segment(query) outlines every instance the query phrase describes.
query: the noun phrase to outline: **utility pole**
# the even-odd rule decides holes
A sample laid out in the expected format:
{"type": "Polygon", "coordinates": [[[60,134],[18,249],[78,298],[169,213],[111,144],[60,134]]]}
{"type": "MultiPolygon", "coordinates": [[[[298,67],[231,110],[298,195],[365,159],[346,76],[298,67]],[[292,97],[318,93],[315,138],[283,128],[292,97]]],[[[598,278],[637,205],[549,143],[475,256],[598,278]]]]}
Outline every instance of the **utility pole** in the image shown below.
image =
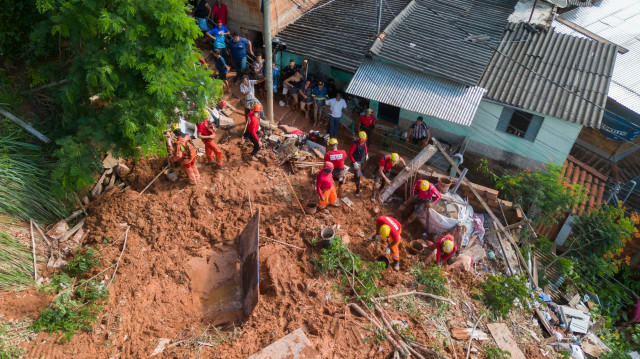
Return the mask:
{"type": "Polygon", "coordinates": [[[265,88],[266,92],[265,115],[268,121],[273,123],[274,119],[273,110],[273,71],[272,67],[273,59],[272,42],[271,31],[270,0],[263,0],[263,22],[264,26],[263,33],[265,48],[265,63],[266,71],[265,88]]]}

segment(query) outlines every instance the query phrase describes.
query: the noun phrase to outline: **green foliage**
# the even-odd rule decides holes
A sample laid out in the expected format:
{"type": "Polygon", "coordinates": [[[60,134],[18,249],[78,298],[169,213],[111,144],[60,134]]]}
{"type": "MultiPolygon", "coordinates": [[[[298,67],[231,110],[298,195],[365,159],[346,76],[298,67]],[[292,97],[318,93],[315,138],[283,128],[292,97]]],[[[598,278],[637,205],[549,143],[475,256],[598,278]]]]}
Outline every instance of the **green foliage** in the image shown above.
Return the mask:
{"type": "Polygon", "coordinates": [[[142,1],[116,0],[37,0],[37,8],[50,18],[49,32],[63,40],[59,45],[73,57],[66,77],[66,83],[55,88],[61,107],[61,116],[55,123],[59,148],[53,155],[61,161],[54,178],[60,179],[65,189],[74,190],[86,185],[93,170],[92,161],[110,150],[117,156],[132,157],[154,153],[164,154],[165,150],[162,132],[168,123],[176,120],[175,106],[195,123],[203,119],[201,111],[190,113],[188,108],[192,104],[200,110],[220,94],[219,85],[209,77],[210,71],[197,64],[197,49],[194,41],[201,33],[193,19],[187,15],[184,0],[142,1]]]}
{"type": "Polygon", "coordinates": [[[54,274],[51,282],[43,286],[41,289],[46,292],[58,293],[64,290],[73,286],[74,280],[65,273],[61,273],[59,274],[54,274]]]}
{"type": "Polygon", "coordinates": [[[381,271],[384,269],[384,264],[380,262],[375,262],[365,263],[360,256],[352,253],[345,244],[342,243],[339,236],[336,236],[330,243],[328,248],[323,249],[321,255],[315,259],[316,267],[323,275],[332,274],[339,275],[342,288],[349,288],[355,296],[354,300],[364,300],[367,304],[371,305],[374,298],[382,294],[384,291],[376,286],[376,280],[382,277],[381,271]]]}
{"type": "Polygon", "coordinates": [[[76,277],[80,276],[90,271],[92,267],[97,266],[101,264],[98,258],[100,257],[99,253],[88,247],[78,247],[75,252],[73,260],[66,265],[66,270],[71,276],[76,277]]]}
{"type": "Polygon", "coordinates": [[[417,262],[409,272],[416,277],[417,281],[425,286],[425,291],[432,294],[443,296],[448,294],[448,291],[446,287],[447,280],[444,272],[441,266],[433,265],[427,269],[423,262],[417,262]]]}
{"type": "Polygon", "coordinates": [[[11,340],[13,336],[10,332],[11,328],[11,325],[7,323],[8,324],[0,324],[0,359],[16,359],[24,355],[25,353],[23,349],[14,345],[11,340]]]}
{"type": "Polygon", "coordinates": [[[610,359],[630,359],[631,357],[627,352],[640,350],[640,324],[635,324],[634,326],[626,328],[622,331],[607,329],[603,330],[603,333],[600,337],[611,350],[610,352],[603,353],[599,358],[610,359]]]}
{"type": "Polygon", "coordinates": [[[495,347],[486,347],[482,350],[487,359],[506,359],[511,358],[511,353],[505,350],[495,347]]]}
{"type": "Polygon", "coordinates": [[[33,274],[33,261],[32,252],[29,248],[13,239],[10,235],[0,230],[0,290],[12,290],[16,291],[25,289],[33,285],[34,281],[33,274]]]}
{"type": "Polygon", "coordinates": [[[45,152],[41,147],[26,142],[21,138],[20,131],[15,131],[0,138],[0,213],[26,220],[33,219],[47,221],[57,218],[64,217],[65,207],[62,202],[53,197],[50,189],[53,185],[50,174],[52,165],[43,159],[45,152]]]}
{"type": "Polygon", "coordinates": [[[489,275],[486,281],[479,285],[483,293],[479,295],[475,294],[483,303],[497,317],[506,317],[513,307],[513,303],[517,299],[526,307],[528,307],[529,294],[528,289],[525,285],[525,278],[520,276],[514,276],[510,277],[499,275],[500,276],[489,275]]]}
{"type": "Polygon", "coordinates": [[[574,206],[586,200],[588,191],[584,187],[577,185],[571,185],[563,176],[562,166],[549,162],[544,169],[534,173],[527,169],[515,175],[505,175],[496,178],[496,188],[502,192],[508,199],[520,204],[533,220],[533,226],[539,223],[546,224],[558,223],[557,216],[565,214],[574,206]],[[533,210],[537,211],[534,216],[533,210]]]}
{"type": "Polygon", "coordinates": [[[35,0],[27,0],[23,1],[4,1],[0,13],[0,45],[0,58],[7,60],[26,60],[30,54],[27,50],[29,49],[29,34],[34,26],[39,22],[43,20],[44,16],[39,13],[35,5],[35,0]]]}

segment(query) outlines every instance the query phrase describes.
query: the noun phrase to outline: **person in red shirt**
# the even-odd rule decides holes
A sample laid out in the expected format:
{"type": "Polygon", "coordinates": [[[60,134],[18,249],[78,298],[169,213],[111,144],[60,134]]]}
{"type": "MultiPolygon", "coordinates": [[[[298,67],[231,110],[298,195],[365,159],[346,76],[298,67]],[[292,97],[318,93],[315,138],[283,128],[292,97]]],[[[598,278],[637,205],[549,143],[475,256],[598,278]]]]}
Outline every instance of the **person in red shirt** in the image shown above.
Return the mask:
{"type": "Polygon", "coordinates": [[[211,12],[210,19],[217,22],[219,19],[226,27],[227,23],[227,16],[228,12],[227,8],[225,4],[223,4],[221,0],[217,0],[216,4],[214,4],[212,9],[211,12]]]}
{"type": "Polygon", "coordinates": [[[408,219],[407,223],[411,223],[416,217],[416,216],[421,214],[423,210],[430,206],[431,203],[435,203],[442,197],[435,185],[426,180],[421,179],[416,182],[413,188],[411,198],[408,200],[406,205],[400,207],[410,206],[414,211],[408,219]]]}
{"type": "Polygon", "coordinates": [[[338,207],[340,206],[337,203],[337,196],[332,175],[332,171],[334,170],[334,165],[330,162],[326,161],[321,171],[318,173],[316,183],[316,189],[320,199],[318,206],[321,209],[325,209],[328,203],[333,206],[338,207]]]}
{"type": "Polygon", "coordinates": [[[176,140],[174,143],[174,155],[171,159],[172,162],[180,161],[181,164],[189,179],[190,184],[195,185],[200,181],[200,176],[196,164],[196,149],[189,135],[182,132],[178,123],[175,123],[171,125],[172,132],[176,135],[176,140]]]}
{"type": "Polygon", "coordinates": [[[383,156],[378,163],[378,169],[374,176],[374,183],[371,200],[374,200],[380,183],[383,179],[387,185],[390,183],[391,168],[399,162],[406,166],[406,162],[396,153],[392,153],[389,155],[383,156]]]}
{"type": "Polygon", "coordinates": [[[370,136],[371,138],[374,128],[375,130],[375,122],[376,118],[373,114],[373,109],[369,108],[368,108],[365,115],[361,115],[360,118],[360,124],[361,130],[366,132],[369,138],[370,136]]]}
{"type": "Polygon", "coordinates": [[[256,156],[259,151],[261,147],[261,141],[258,135],[258,132],[260,128],[259,123],[259,117],[262,110],[262,104],[255,104],[252,111],[247,114],[247,125],[243,137],[247,139],[252,142],[253,146],[253,150],[250,155],[250,159],[253,161],[257,160],[256,156]]]}
{"type": "Polygon", "coordinates": [[[439,264],[452,258],[457,251],[457,247],[454,243],[454,238],[452,234],[447,234],[439,239],[435,244],[436,248],[435,253],[435,263],[439,264]]]}
{"type": "Polygon", "coordinates": [[[338,182],[338,189],[337,193],[339,197],[341,194],[341,188],[346,174],[344,170],[344,162],[347,156],[345,150],[337,150],[338,142],[336,138],[331,138],[329,141],[329,145],[331,146],[331,150],[326,152],[324,159],[325,162],[330,162],[334,165],[333,176],[333,180],[338,182]]]}
{"type": "Polygon", "coordinates": [[[216,162],[214,159],[214,153],[217,160],[217,164],[219,168],[223,169],[223,164],[222,153],[216,144],[214,140],[215,136],[215,131],[213,123],[209,120],[212,120],[209,113],[205,109],[205,120],[198,124],[197,127],[198,136],[203,142],[205,146],[205,154],[207,158],[207,162],[211,164],[215,164],[216,162]]]}
{"type": "Polygon", "coordinates": [[[385,254],[387,255],[392,254],[393,262],[393,269],[397,271],[399,270],[399,246],[401,238],[402,227],[399,221],[394,218],[387,216],[382,216],[377,219],[376,224],[377,228],[375,238],[382,238],[387,239],[388,245],[385,249],[385,254]]]}
{"type": "Polygon", "coordinates": [[[349,158],[353,164],[354,176],[354,180],[356,185],[356,189],[355,196],[359,198],[360,190],[360,179],[363,175],[361,170],[364,163],[368,158],[368,151],[366,142],[367,140],[367,133],[363,131],[359,131],[359,138],[351,143],[349,150],[349,158]]]}

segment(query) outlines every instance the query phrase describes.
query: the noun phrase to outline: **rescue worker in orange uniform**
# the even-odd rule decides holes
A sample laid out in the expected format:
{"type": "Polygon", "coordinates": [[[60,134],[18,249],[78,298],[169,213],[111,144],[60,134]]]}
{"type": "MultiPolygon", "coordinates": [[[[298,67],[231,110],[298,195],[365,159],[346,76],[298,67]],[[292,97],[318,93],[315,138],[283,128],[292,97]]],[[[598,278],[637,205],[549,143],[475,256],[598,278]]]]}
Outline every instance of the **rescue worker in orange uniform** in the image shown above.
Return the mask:
{"type": "Polygon", "coordinates": [[[439,264],[452,258],[457,251],[457,247],[454,243],[454,236],[451,234],[447,234],[439,239],[436,243],[435,256],[435,263],[439,264]]]}
{"type": "Polygon", "coordinates": [[[195,185],[200,181],[200,176],[196,164],[196,149],[189,135],[182,132],[178,123],[172,123],[171,128],[177,138],[174,144],[174,155],[171,159],[172,162],[181,161],[182,166],[188,176],[190,184],[195,185]]]}
{"type": "Polygon", "coordinates": [[[337,196],[340,196],[342,187],[346,173],[344,169],[344,162],[347,157],[346,151],[342,150],[337,150],[338,142],[336,138],[329,139],[329,143],[331,150],[327,152],[324,157],[324,162],[331,162],[334,167],[333,173],[332,171],[334,181],[338,182],[337,196]]]}
{"type": "Polygon", "coordinates": [[[324,166],[317,176],[316,187],[317,192],[320,198],[318,206],[321,209],[325,209],[328,203],[329,204],[335,207],[339,207],[339,204],[337,204],[337,195],[332,174],[333,169],[334,171],[334,165],[330,162],[325,162],[324,166]]]}
{"type": "Polygon", "coordinates": [[[205,146],[205,154],[207,158],[207,162],[210,164],[215,164],[216,162],[214,159],[214,153],[217,160],[217,164],[220,169],[224,168],[223,164],[222,153],[216,144],[214,140],[215,136],[215,129],[208,112],[205,109],[205,117],[206,119],[197,125],[198,136],[203,142],[205,146]]]}
{"type": "Polygon", "coordinates": [[[379,240],[379,238],[387,239],[388,245],[385,249],[385,255],[392,254],[393,261],[392,265],[393,269],[397,271],[400,269],[399,264],[399,244],[400,244],[402,228],[400,222],[394,218],[387,216],[380,216],[376,222],[377,227],[376,234],[373,238],[379,240]]]}

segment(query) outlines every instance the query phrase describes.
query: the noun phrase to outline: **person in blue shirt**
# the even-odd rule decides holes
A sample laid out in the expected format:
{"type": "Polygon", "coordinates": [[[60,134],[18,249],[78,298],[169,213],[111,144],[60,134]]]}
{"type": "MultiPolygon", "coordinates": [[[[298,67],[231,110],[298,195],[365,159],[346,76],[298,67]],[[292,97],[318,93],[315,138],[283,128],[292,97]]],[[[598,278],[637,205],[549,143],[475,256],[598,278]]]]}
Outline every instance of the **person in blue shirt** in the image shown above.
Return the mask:
{"type": "Polygon", "coordinates": [[[231,40],[229,44],[230,52],[231,50],[232,59],[236,72],[236,84],[241,78],[242,71],[247,70],[247,51],[253,56],[252,46],[251,42],[247,39],[239,36],[240,34],[234,33],[231,40]]]}
{"type": "MultiPolygon", "coordinates": [[[[277,92],[279,77],[280,72],[278,68],[277,69],[276,64],[274,61],[272,64],[273,89],[273,93],[276,94],[277,92]]],[[[266,68],[263,68],[263,76],[266,76],[266,68]]]]}
{"type": "Polygon", "coordinates": [[[208,31],[206,34],[209,38],[213,39],[213,43],[214,49],[219,49],[222,56],[226,53],[228,57],[226,42],[226,35],[230,35],[229,29],[224,25],[220,19],[217,20],[217,26],[208,31]]]}
{"type": "Polygon", "coordinates": [[[319,81],[312,91],[311,95],[314,101],[314,106],[313,110],[314,118],[314,126],[316,125],[325,105],[325,101],[329,99],[327,90],[322,81],[319,81]]]}
{"type": "Polygon", "coordinates": [[[230,67],[226,65],[224,58],[222,57],[219,49],[214,49],[213,55],[215,59],[215,63],[218,74],[216,74],[214,78],[222,80],[224,84],[223,88],[225,92],[229,89],[229,86],[227,78],[227,73],[230,67]]]}

